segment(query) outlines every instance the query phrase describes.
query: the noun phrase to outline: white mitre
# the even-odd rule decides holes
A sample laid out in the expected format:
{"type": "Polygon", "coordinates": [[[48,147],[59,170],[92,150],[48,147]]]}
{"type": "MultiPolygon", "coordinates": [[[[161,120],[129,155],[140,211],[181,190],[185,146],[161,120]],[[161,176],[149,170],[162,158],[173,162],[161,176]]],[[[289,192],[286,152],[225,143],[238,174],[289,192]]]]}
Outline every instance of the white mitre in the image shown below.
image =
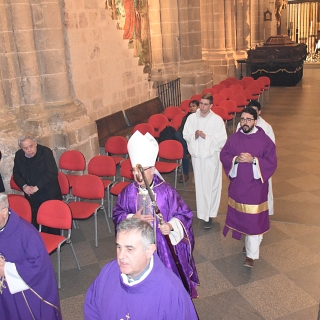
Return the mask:
{"type": "Polygon", "coordinates": [[[129,140],[127,147],[132,166],[135,167],[138,163],[143,167],[147,167],[154,166],[155,164],[159,149],[158,144],[154,137],[147,132],[144,136],[142,133],[136,130],[129,140]]]}

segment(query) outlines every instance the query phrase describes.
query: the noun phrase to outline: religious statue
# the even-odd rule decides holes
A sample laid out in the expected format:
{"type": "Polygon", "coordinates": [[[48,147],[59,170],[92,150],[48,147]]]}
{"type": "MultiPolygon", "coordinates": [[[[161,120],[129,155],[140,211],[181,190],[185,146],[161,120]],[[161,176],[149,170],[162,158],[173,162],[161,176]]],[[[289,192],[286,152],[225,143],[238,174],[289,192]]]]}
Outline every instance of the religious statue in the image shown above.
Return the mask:
{"type": "Polygon", "coordinates": [[[277,27],[280,27],[281,23],[281,15],[282,9],[286,9],[288,4],[287,0],[276,0],[275,3],[275,15],[277,22],[277,27]]]}

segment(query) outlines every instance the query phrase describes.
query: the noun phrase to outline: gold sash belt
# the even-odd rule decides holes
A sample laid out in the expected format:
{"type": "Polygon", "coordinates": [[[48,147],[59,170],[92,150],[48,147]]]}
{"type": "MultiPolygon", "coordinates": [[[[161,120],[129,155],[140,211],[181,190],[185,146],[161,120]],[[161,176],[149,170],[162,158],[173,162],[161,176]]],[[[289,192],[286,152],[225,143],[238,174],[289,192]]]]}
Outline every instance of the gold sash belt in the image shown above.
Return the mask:
{"type": "Polygon", "coordinates": [[[234,200],[229,197],[228,202],[229,206],[240,212],[242,212],[248,214],[258,214],[264,211],[268,210],[268,203],[267,201],[262,203],[258,205],[250,205],[246,204],[238,203],[234,200]]]}

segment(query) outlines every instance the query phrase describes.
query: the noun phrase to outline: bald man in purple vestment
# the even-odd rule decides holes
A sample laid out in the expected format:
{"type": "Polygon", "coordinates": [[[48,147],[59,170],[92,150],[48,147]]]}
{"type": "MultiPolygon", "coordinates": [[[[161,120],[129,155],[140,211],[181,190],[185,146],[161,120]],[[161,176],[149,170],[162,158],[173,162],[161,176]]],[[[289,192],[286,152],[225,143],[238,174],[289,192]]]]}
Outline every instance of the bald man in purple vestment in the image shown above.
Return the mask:
{"type": "Polygon", "coordinates": [[[111,262],[106,265],[89,288],[86,294],[84,308],[84,320],[104,320],[117,319],[148,320],[152,319],[173,320],[183,319],[194,320],[198,319],[193,303],[178,277],[169,269],[164,266],[156,253],[155,236],[153,229],[149,223],[140,219],[131,218],[123,220],[119,225],[116,242],[117,250],[117,260],[111,262]]]}
{"type": "Polygon", "coordinates": [[[234,134],[230,136],[222,150],[220,156],[224,169],[230,181],[228,192],[228,210],[223,234],[226,236],[229,230],[232,230],[232,236],[236,239],[240,240],[242,235],[245,235],[245,246],[242,251],[247,255],[243,266],[249,267],[253,267],[255,259],[259,259],[259,249],[263,236],[269,229],[268,200],[268,179],[272,176],[275,171],[277,166],[276,147],[274,143],[260,127],[256,127],[257,119],[257,113],[255,109],[251,107],[244,108],[240,115],[240,122],[241,128],[234,134]]]}
{"type": "Polygon", "coordinates": [[[168,235],[173,246],[182,269],[183,276],[186,280],[188,284],[188,290],[192,298],[198,297],[196,288],[199,283],[197,272],[192,254],[194,246],[194,238],[192,226],[193,213],[173,187],[164,180],[155,168],[155,163],[158,152],[158,145],[154,138],[148,133],[144,136],[137,130],[128,141],[128,151],[135,175],[135,182],[126,187],[119,196],[113,211],[113,220],[117,229],[120,222],[128,218],[134,217],[148,222],[153,226],[156,236],[157,254],[166,267],[172,269],[177,276],[181,277],[164,235],[168,235]],[[141,174],[135,171],[135,165],[140,164],[143,168],[145,177],[152,191],[165,222],[161,226],[154,213],[154,208],[141,174]]]}
{"type": "Polygon", "coordinates": [[[48,320],[61,319],[60,306],[57,285],[55,276],[51,261],[44,244],[37,230],[29,223],[20,217],[13,211],[9,208],[7,194],[0,194],[0,319],[25,320],[48,320]]]}

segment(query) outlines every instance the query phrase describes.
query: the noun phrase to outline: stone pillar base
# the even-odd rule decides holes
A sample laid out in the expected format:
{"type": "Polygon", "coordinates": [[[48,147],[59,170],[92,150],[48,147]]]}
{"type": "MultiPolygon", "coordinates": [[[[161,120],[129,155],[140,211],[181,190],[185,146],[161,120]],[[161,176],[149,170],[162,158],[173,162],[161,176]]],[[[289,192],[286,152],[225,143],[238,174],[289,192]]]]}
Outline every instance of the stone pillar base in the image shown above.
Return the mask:
{"type": "Polygon", "coordinates": [[[234,77],[236,73],[236,58],[235,51],[227,51],[208,51],[203,53],[203,58],[210,67],[213,74],[213,83],[216,84],[228,77],[234,77]]]}

